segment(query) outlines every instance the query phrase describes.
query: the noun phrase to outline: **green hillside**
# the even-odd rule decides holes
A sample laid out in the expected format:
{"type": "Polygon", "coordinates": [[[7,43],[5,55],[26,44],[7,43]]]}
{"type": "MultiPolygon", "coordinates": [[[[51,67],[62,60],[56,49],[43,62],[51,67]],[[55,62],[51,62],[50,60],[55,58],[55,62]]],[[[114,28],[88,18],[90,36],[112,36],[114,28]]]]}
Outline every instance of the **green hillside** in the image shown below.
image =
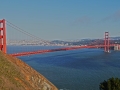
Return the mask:
{"type": "Polygon", "coordinates": [[[43,76],[37,72],[29,66],[20,60],[11,56],[4,54],[0,51],[0,90],[57,90],[57,88],[43,76]]]}

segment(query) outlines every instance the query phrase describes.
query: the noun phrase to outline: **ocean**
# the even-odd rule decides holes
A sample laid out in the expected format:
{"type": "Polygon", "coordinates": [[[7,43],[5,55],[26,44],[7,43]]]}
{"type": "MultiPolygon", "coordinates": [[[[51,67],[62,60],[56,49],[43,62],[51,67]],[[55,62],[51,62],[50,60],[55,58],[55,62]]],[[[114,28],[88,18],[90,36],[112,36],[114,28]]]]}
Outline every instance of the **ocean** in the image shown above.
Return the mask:
{"type": "MultiPolygon", "coordinates": [[[[112,49],[110,53],[105,53],[103,49],[78,49],[76,50],[62,51],[47,53],[43,54],[39,54],[27,56],[17,57],[22,60],[33,68],[44,76],[51,82],[60,90],[99,90],[99,87],[100,83],[112,77],[116,77],[120,78],[120,51],[113,51],[112,49]]],[[[28,51],[42,49],[46,49],[60,48],[62,47],[54,46],[15,46],[8,46],[8,53],[19,52],[26,50],[28,51]]]]}

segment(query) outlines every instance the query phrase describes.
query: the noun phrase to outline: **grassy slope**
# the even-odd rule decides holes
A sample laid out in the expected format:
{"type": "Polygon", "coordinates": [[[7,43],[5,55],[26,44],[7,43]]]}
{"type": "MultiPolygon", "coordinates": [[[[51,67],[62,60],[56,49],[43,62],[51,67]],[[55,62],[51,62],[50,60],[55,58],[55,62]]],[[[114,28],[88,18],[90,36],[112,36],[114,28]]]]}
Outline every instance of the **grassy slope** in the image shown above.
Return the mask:
{"type": "Polygon", "coordinates": [[[22,83],[20,83],[15,79],[18,78],[22,80],[23,78],[21,76],[20,71],[17,67],[16,69],[16,66],[7,59],[3,54],[3,53],[0,52],[0,90],[8,90],[6,89],[12,90],[16,90],[14,89],[18,90],[16,89],[19,88],[19,90],[23,90],[24,89],[22,85],[20,84],[22,83]]]}
{"type": "Polygon", "coordinates": [[[19,60],[16,58],[14,58],[8,55],[4,54],[0,51],[0,90],[57,90],[57,88],[51,83],[47,80],[41,75],[34,70],[23,62],[19,60]],[[39,88],[41,89],[38,89],[39,88]],[[51,89],[48,89],[49,88],[51,89]]]}

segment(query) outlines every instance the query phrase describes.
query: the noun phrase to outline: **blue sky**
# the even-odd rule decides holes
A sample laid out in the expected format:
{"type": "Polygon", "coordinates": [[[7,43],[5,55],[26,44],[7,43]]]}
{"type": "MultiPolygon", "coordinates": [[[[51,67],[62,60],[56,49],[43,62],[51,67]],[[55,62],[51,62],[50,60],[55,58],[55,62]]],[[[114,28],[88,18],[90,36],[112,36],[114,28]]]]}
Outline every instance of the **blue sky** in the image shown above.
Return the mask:
{"type": "MultiPolygon", "coordinates": [[[[109,31],[111,36],[120,36],[120,0],[8,0],[1,0],[0,3],[0,19],[4,19],[3,18],[21,28],[43,39],[48,40],[57,40],[55,39],[64,40],[73,40],[85,38],[103,38],[104,34],[105,31],[109,31]]],[[[7,34],[11,34],[12,30],[11,28],[7,26],[7,34]]]]}

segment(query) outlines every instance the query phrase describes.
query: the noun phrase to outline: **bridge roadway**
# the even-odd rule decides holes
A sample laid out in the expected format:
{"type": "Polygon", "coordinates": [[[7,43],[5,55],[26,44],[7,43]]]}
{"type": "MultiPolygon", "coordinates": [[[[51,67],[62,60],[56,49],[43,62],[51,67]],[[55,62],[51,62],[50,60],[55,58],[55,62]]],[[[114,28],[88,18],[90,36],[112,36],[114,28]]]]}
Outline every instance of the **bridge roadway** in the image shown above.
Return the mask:
{"type": "MultiPolygon", "coordinates": [[[[85,45],[86,46],[74,46],[62,48],[55,49],[43,50],[33,51],[27,52],[23,52],[11,54],[8,55],[15,56],[25,56],[35,54],[41,54],[51,52],[61,51],[72,50],[77,49],[90,48],[104,48],[106,46],[104,45],[93,45],[89,46],[85,45]]],[[[115,44],[110,44],[112,45],[108,45],[111,47],[115,46],[115,44]]]]}

